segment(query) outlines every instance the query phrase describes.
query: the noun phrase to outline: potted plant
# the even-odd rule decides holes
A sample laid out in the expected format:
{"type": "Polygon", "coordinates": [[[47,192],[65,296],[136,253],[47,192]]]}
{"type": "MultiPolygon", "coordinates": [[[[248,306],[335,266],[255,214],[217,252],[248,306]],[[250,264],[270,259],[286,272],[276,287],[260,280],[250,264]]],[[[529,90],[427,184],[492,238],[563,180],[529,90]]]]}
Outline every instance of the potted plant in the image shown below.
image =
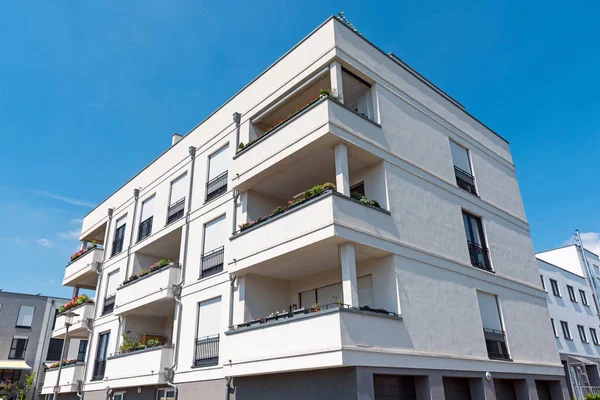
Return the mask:
{"type": "Polygon", "coordinates": [[[310,312],[317,312],[321,311],[320,304],[317,302],[313,304],[310,309],[310,312]]]}

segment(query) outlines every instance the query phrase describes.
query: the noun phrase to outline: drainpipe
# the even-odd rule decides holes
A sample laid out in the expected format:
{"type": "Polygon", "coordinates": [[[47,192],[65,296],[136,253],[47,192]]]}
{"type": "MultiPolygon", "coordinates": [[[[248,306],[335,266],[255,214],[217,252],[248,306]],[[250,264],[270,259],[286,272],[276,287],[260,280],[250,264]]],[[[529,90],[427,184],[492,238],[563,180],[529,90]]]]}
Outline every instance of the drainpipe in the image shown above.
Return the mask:
{"type": "Polygon", "coordinates": [[[237,279],[238,278],[234,275],[230,275],[229,280],[230,278],[230,287],[229,304],[228,325],[229,329],[232,329],[233,325],[233,310],[234,290],[234,286],[237,279]]]}
{"type": "Polygon", "coordinates": [[[233,120],[236,126],[236,135],[235,148],[234,152],[238,150],[240,142],[240,130],[241,114],[237,112],[233,112],[233,120]]]}
{"type": "Polygon", "coordinates": [[[230,398],[230,391],[231,387],[230,385],[233,378],[229,376],[226,376],[225,379],[226,383],[225,400],[229,400],[230,398]]]}
{"type": "Polygon", "coordinates": [[[186,216],[185,227],[184,247],[182,257],[180,257],[181,277],[179,284],[173,286],[176,304],[175,315],[177,322],[173,336],[173,362],[171,367],[166,369],[166,383],[175,390],[175,399],[177,395],[177,387],[172,381],[174,378],[174,373],[178,363],[179,345],[179,339],[181,327],[182,303],[180,299],[182,290],[185,280],[186,265],[189,243],[189,228],[191,211],[194,176],[195,165],[196,147],[190,145],[189,150],[189,154],[191,158],[190,175],[186,216]]]}
{"type": "Polygon", "coordinates": [[[232,222],[232,234],[235,234],[237,225],[237,201],[240,195],[240,193],[238,190],[234,190],[233,193],[233,201],[232,222]]]}
{"type": "Polygon", "coordinates": [[[130,230],[130,238],[127,250],[127,263],[124,278],[126,279],[129,274],[130,266],[131,262],[130,261],[131,249],[133,241],[133,236],[135,229],[134,230],[135,225],[135,221],[137,213],[138,204],[140,188],[136,188],[133,190],[134,200],[134,209],[133,213],[132,226],[130,230]]]}

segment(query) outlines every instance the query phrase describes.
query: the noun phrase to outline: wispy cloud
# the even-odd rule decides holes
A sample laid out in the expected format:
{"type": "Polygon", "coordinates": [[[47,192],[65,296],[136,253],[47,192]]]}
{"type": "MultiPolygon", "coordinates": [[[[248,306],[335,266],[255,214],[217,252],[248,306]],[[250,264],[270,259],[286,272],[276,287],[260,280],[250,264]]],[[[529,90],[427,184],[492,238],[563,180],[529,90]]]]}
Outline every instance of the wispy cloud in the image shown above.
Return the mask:
{"type": "Polygon", "coordinates": [[[57,283],[56,282],[55,280],[49,280],[49,284],[53,285],[57,283]]]}
{"type": "Polygon", "coordinates": [[[65,239],[79,239],[79,235],[80,231],[75,229],[76,230],[74,230],[63,232],[58,233],[58,237],[65,239]]]}
{"type": "MultiPolygon", "coordinates": [[[[581,239],[585,248],[593,253],[600,254],[600,233],[594,232],[587,232],[583,233],[580,233],[581,239]]],[[[563,243],[566,245],[575,243],[575,240],[573,237],[563,243]]]]}
{"type": "Polygon", "coordinates": [[[25,191],[32,194],[56,200],[65,202],[73,205],[85,207],[95,207],[96,204],[85,200],[72,198],[41,190],[31,189],[22,189],[25,191]]]}
{"type": "Polygon", "coordinates": [[[48,248],[53,247],[55,243],[50,240],[45,238],[39,238],[41,239],[37,239],[33,240],[33,242],[43,247],[48,248]]]}
{"type": "Polygon", "coordinates": [[[73,224],[82,224],[83,220],[84,219],[71,219],[69,222],[73,224]]]}

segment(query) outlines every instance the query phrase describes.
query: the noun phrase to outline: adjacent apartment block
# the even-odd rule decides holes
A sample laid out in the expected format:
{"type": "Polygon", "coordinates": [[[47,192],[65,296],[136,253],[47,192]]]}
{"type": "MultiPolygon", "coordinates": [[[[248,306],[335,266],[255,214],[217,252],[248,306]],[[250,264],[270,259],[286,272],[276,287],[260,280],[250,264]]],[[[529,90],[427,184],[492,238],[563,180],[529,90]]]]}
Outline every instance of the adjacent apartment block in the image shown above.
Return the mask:
{"type": "MultiPolygon", "coordinates": [[[[15,386],[24,383],[26,376],[36,373],[36,382],[35,387],[42,382],[46,363],[51,363],[60,360],[63,341],[59,339],[52,339],[51,336],[59,306],[69,301],[67,299],[0,291],[0,397],[4,396],[9,397],[14,393],[15,386]]],[[[37,398],[36,389],[32,389],[29,398],[37,398]]]]}
{"type": "Polygon", "coordinates": [[[585,249],[585,260],[580,247],[575,244],[537,254],[542,283],[546,291],[551,324],[572,397],[581,400],[589,393],[600,393],[600,378],[598,366],[600,359],[600,324],[596,299],[593,289],[594,285],[592,278],[597,282],[599,275],[600,258],[595,254],[585,249]],[[589,275],[587,265],[589,265],[589,275]]]}
{"type": "Polygon", "coordinates": [[[331,17],[185,136],[174,135],[172,146],[85,216],[81,231],[82,255],[66,267],[63,285],[96,290],[96,303],[80,314],[92,317],[90,330],[88,357],[80,371],[82,384],[61,388],[60,400],[82,395],[85,400],[254,399],[561,399],[568,396],[563,369],[551,331],[541,330],[549,318],[509,144],[467,112],[465,108],[390,53],[386,54],[335,17],[331,17]]]}

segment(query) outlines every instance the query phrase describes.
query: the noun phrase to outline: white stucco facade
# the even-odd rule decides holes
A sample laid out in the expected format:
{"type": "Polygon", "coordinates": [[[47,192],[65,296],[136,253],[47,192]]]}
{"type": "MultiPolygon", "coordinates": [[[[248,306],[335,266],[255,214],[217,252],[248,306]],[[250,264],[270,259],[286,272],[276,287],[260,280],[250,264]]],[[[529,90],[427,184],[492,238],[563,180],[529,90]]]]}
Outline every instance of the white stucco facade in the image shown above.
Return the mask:
{"type": "MultiPolygon", "coordinates": [[[[81,240],[85,244],[94,240],[103,244],[99,272],[78,281],[95,285],[97,299],[83,384],[83,396],[100,396],[138,386],[177,388],[185,400],[190,385],[207,388],[216,380],[231,386],[257,375],[339,368],[385,368],[406,375],[409,368],[431,376],[427,391],[434,398],[444,398],[435,388],[445,373],[470,379],[471,391],[495,399],[494,382],[483,380],[484,374],[522,381],[527,393],[536,391],[536,382],[559,387],[563,370],[552,333],[539,329],[549,318],[509,144],[474,118],[447,95],[332,17],[83,218],[81,240]],[[478,299],[479,291],[496,297],[502,328],[491,341],[503,348],[494,353],[487,344],[478,299]],[[450,147],[450,139],[468,149],[476,186],[475,194],[458,187],[450,147]],[[481,221],[476,243],[468,243],[464,212],[481,221]],[[146,350],[123,351],[124,334],[146,342],[146,350]],[[303,201],[303,192],[328,181],[336,186],[303,201]],[[170,266],[144,273],[163,259],[169,259],[170,266]],[[152,198],[152,220],[141,204],[152,198]],[[150,338],[161,343],[156,349],[149,344],[150,338]]],[[[63,283],[77,286],[77,274],[89,274],[86,260],[70,269],[63,283]]],[[[372,376],[357,393],[358,398],[375,398],[372,376]]],[[[244,398],[242,388],[230,397],[244,398]]]]}

